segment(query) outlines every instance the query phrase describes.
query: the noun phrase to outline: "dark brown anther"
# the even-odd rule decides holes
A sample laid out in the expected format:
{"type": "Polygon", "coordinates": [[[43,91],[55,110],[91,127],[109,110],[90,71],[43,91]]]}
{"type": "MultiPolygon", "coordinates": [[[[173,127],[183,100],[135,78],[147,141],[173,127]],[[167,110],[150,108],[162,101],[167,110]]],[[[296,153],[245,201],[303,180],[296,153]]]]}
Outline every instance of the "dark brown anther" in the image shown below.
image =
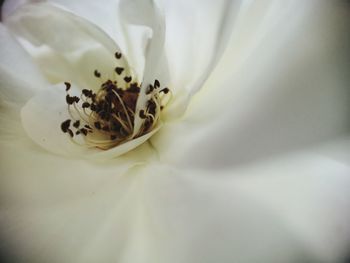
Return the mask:
{"type": "Polygon", "coordinates": [[[67,121],[62,122],[61,126],[61,130],[65,133],[68,132],[69,126],[70,128],[71,120],[69,119],[65,120],[67,121]]]}
{"type": "Polygon", "coordinates": [[[147,95],[153,92],[154,88],[151,84],[150,84],[147,89],[146,93],[147,95]]]}
{"type": "Polygon", "coordinates": [[[90,107],[91,111],[95,111],[94,112],[98,109],[97,108],[95,104],[91,104],[90,107]]]}
{"type": "Polygon", "coordinates": [[[80,130],[78,130],[78,132],[77,130],[75,134],[78,135],[80,134],[80,130]]]}
{"type": "Polygon", "coordinates": [[[124,70],[124,68],[120,67],[116,67],[115,70],[115,71],[119,76],[124,70]]]}
{"type": "Polygon", "coordinates": [[[84,125],[84,127],[90,130],[92,130],[92,128],[88,125],[84,125]]]}
{"type": "Polygon", "coordinates": [[[127,76],[125,77],[124,78],[125,82],[129,83],[132,79],[132,77],[131,76],[127,76]]]}
{"type": "Polygon", "coordinates": [[[74,135],[71,129],[68,129],[68,132],[71,137],[74,137],[74,135]]]}
{"type": "Polygon", "coordinates": [[[118,137],[115,135],[111,135],[110,138],[112,140],[114,140],[118,137]]]}
{"type": "Polygon", "coordinates": [[[74,103],[78,103],[80,99],[79,97],[75,96],[71,97],[68,93],[66,96],[66,101],[68,105],[72,105],[74,103]]]}
{"type": "Polygon", "coordinates": [[[64,82],[64,83],[66,87],[66,91],[67,91],[71,88],[71,84],[68,82],[64,82]]]}
{"type": "Polygon", "coordinates": [[[90,107],[90,103],[86,102],[85,101],[82,105],[82,108],[89,108],[90,107]]]}
{"type": "Polygon", "coordinates": [[[97,121],[97,122],[94,123],[94,125],[99,131],[101,128],[101,123],[97,121]]]}
{"type": "Polygon", "coordinates": [[[80,131],[82,134],[86,136],[88,132],[87,129],[83,128],[81,128],[80,131]]]}
{"type": "Polygon", "coordinates": [[[153,100],[149,100],[147,104],[147,107],[148,111],[151,115],[155,115],[157,106],[153,100]]]}
{"type": "Polygon", "coordinates": [[[135,82],[131,84],[130,85],[130,86],[127,91],[133,93],[138,93],[140,92],[140,88],[136,82],[135,82]]]}
{"type": "Polygon", "coordinates": [[[159,88],[160,87],[160,83],[159,80],[156,79],[154,82],[154,86],[155,88],[159,88]]]}
{"type": "Polygon", "coordinates": [[[163,110],[164,108],[164,106],[160,106],[160,110],[163,110]]]}
{"type": "Polygon", "coordinates": [[[94,70],[94,76],[98,78],[100,78],[101,77],[101,73],[97,70],[94,70]]]}
{"type": "Polygon", "coordinates": [[[74,102],[75,101],[74,98],[67,94],[66,97],[66,101],[68,105],[72,105],[74,102]]]}
{"type": "Polygon", "coordinates": [[[93,96],[92,90],[83,89],[82,92],[82,93],[85,97],[90,98],[93,96]]]}
{"type": "Polygon", "coordinates": [[[139,115],[141,119],[145,119],[148,117],[145,115],[145,111],[144,110],[140,110],[139,115]]]}
{"type": "Polygon", "coordinates": [[[165,88],[163,89],[159,92],[164,92],[162,93],[166,94],[170,91],[169,90],[168,88],[165,88]]]}
{"type": "Polygon", "coordinates": [[[116,52],[115,55],[116,59],[120,59],[122,56],[122,54],[118,52],[116,52]]]}
{"type": "Polygon", "coordinates": [[[79,128],[80,124],[80,121],[78,120],[73,123],[73,127],[78,128],[79,128]]]}

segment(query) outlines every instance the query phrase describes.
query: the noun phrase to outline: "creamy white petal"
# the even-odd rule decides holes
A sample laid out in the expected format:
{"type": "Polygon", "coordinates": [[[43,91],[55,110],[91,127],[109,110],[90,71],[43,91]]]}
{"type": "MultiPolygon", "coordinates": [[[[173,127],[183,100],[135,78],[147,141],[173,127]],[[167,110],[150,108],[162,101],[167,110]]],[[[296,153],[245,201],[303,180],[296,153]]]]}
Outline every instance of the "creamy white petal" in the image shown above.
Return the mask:
{"type": "Polygon", "coordinates": [[[76,14],[88,20],[93,23],[99,27],[118,43],[123,42],[123,38],[117,17],[117,8],[118,0],[104,0],[103,2],[93,1],[76,0],[72,1],[68,0],[49,0],[49,1],[63,6],[70,10],[76,14]]]}
{"type": "Polygon", "coordinates": [[[1,9],[2,21],[6,20],[8,16],[12,14],[16,9],[25,4],[39,2],[43,2],[46,0],[4,0],[1,9]]]}
{"type": "Polygon", "coordinates": [[[163,14],[157,5],[157,1],[151,0],[142,1],[140,0],[122,0],[120,3],[119,13],[123,22],[126,35],[131,24],[132,25],[140,27],[148,27],[151,31],[151,35],[147,41],[144,54],[145,62],[142,78],[141,90],[136,105],[136,112],[134,124],[134,130],[133,135],[136,135],[139,131],[142,125],[143,121],[139,115],[140,110],[145,108],[148,101],[151,95],[147,95],[147,91],[150,84],[153,85],[154,81],[157,77],[157,72],[160,72],[159,66],[165,66],[160,64],[164,52],[165,30],[165,22],[163,14]]]}
{"type": "Polygon", "coordinates": [[[236,30],[230,41],[230,45],[221,62],[203,89],[194,98],[185,118],[164,126],[159,134],[151,141],[158,150],[163,161],[191,167],[221,168],[230,167],[321,142],[345,133],[349,132],[349,94],[346,61],[348,54],[345,43],[347,14],[342,7],[334,3],[290,1],[289,2],[269,1],[270,5],[255,0],[240,18],[240,28],[236,30]]]}
{"type": "Polygon", "coordinates": [[[2,24],[0,24],[0,44],[1,48],[0,53],[0,101],[14,102],[20,105],[30,98],[37,91],[45,87],[47,83],[38,69],[29,56],[2,24]]]}
{"type": "Polygon", "coordinates": [[[0,228],[2,248],[2,257],[12,261],[25,258],[27,262],[96,262],[96,255],[98,260],[107,262],[114,258],[119,258],[128,236],[130,220],[134,206],[132,200],[127,196],[134,198],[139,194],[131,189],[139,190],[133,186],[138,177],[126,172],[132,167],[149,160],[147,154],[141,158],[132,154],[127,157],[100,164],[77,160],[69,159],[47,154],[26,138],[1,143],[1,184],[0,188],[1,206],[0,228]],[[93,255],[92,259],[86,258],[90,247],[94,251],[98,246],[97,242],[101,235],[109,227],[113,227],[103,239],[105,247],[101,247],[100,253],[93,255]]]}
{"type": "Polygon", "coordinates": [[[94,1],[82,1],[76,0],[72,1],[66,0],[48,0],[50,1],[42,0],[8,0],[4,2],[2,10],[3,19],[6,21],[6,18],[10,15],[19,7],[24,4],[29,3],[46,2],[50,2],[58,5],[64,8],[69,10],[75,14],[86,19],[96,25],[109,35],[115,42],[119,44],[123,51],[127,50],[126,49],[126,40],[123,34],[121,26],[118,20],[117,11],[118,1],[114,0],[103,1],[103,3],[94,1]]]}
{"type": "Polygon", "coordinates": [[[173,263],[214,262],[218,261],[222,263],[241,262],[260,263],[331,262],[340,263],[349,244],[350,198],[348,189],[350,185],[349,168],[337,160],[342,154],[339,147],[346,142],[307,152],[302,152],[275,160],[229,171],[217,171],[215,178],[210,171],[184,170],[158,164],[136,168],[125,174],[112,163],[102,165],[51,157],[23,141],[10,144],[2,144],[1,169],[2,184],[0,193],[2,202],[0,222],[4,248],[9,254],[32,261],[69,262],[98,262],[143,263],[166,262],[173,263]],[[23,151],[23,145],[28,149],[23,151]]]}
{"type": "Polygon", "coordinates": [[[184,0],[176,1],[163,0],[162,2],[164,6],[166,21],[166,55],[168,60],[170,76],[170,88],[175,95],[173,100],[167,110],[168,118],[178,117],[182,115],[192,95],[202,87],[205,81],[210,75],[217,63],[221,58],[231,34],[235,27],[235,21],[238,13],[241,8],[241,1],[232,1],[228,0],[212,1],[208,0],[202,1],[188,1],[184,0]]]}
{"type": "Polygon", "coordinates": [[[122,81],[122,76],[118,76],[113,69],[118,65],[126,68],[124,74],[130,74],[128,64],[124,57],[117,61],[114,56],[114,52],[120,52],[120,49],[111,38],[93,24],[69,12],[47,3],[40,3],[21,6],[10,16],[6,20],[6,25],[21,38],[23,44],[39,64],[49,80],[53,83],[58,83],[66,81],[73,81],[81,87],[94,89],[98,89],[102,81],[94,76],[94,70],[98,70],[102,75],[101,79],[115,78],[119,81],[122,81]]]}
{"type": "Polygon", "coordinates": [[[17,42],[4,26],[0,23],[0,44],[1,48],[0,53],[0,124],[0,140],[3,141],[23,135],[19,114],[20,109],[25,103],[29,99],[38,91],[47,86],[47,83],[39,70],[35,65],[29,56],[17,42]]]}
{"type": "MultiPolygon", "coordinates": [[[[143,46],[138,36],[132,35],[131,39],[127,39],[123,30],[122,23],[118,14],[118,6],[119,0],[113,0],[103,1],[103,3],[94,1],[81,1],[77,0],[73,1],[65,0],[51,0],[47,1],[43,0],[9,0],[4,3],[3,13],[4,21],[14,11],[19,7],[25,3],[46,2],[50,2],[70,11],[79,16],[86,19],[99,27],[111,37],[120,47],[123,53],[127,54],[131,62],[144,62],[144,60],[139,57],[143,55],[142,48],[143,46]],[[133,47],[131,53],[128,53],[130,43],[133,47]]],[[[132,63],[136,70],[142,70],[142,65],[132,63]]]]}
{"type": "MultiPolygon", "coordinates": [[[[177,171],[165,166],[162,176],[161,167],[157,172],[158,176],[154,176],[149,196],[155,197],[147,202],[158,214],[153,217],[163,234],[158,249],[174,260],[169,262],[266,262],[270,263],[291,262],[344,262],[350,243],[350,201],[348,189],[350,182],[350,167],[334,159],[322,156],[321,151],[316,150],[312,152],[301,152],[271,161],[226,171],[215,171],[215,176],[208,170],[177,171]]],[[[337,151],[332,150],[332,158],[349,146],[349,141],[340,141],[338,145],[333,146],[337,151]]]]}

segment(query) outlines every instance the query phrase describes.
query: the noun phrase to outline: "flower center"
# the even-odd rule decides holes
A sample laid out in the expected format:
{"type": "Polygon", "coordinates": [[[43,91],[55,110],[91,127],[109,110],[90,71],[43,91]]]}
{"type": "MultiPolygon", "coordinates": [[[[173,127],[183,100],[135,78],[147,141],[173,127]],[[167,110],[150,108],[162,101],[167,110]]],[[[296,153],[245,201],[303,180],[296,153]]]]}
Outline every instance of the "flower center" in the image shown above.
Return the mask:
{"type": "MultiPolygon", "coordinates": [[[[80,145],[90,147],[95,147],[104,150],[117,146],[128,141],[146,134],[155,128],[160,118],[160,113],[171,97],[171,93],[169,89],[160,87],[160,83],[157,79],[147,87],[146,93],[149,97],[145,107],[138,112],[139,116],[143,122],[138,132],[134,135],[134,126],[136,111],[136,106],[140,91],[141,84],[132,81],[132,76],[124,76],[123,83],[119,83],[115,80],[108,79],[102,80],[100,71],[96,70],[93,73],[96,78],[100,78],[102,84],[97,92],[87,89],[83,89],[79,97],[70,95],[71,84],[65,81],[66,93],[66,102],[68,106],[68,111],[71,118],[64,121],[61,125],[62,132],[67,133],[73,142],[80,145]]],[[[121,75],[124,70],[121,66],[114,69],[116,74],[121,75]]],[[[115,55],[116,59],[120,59],[122,54],[117,52],[115,55]]]]}

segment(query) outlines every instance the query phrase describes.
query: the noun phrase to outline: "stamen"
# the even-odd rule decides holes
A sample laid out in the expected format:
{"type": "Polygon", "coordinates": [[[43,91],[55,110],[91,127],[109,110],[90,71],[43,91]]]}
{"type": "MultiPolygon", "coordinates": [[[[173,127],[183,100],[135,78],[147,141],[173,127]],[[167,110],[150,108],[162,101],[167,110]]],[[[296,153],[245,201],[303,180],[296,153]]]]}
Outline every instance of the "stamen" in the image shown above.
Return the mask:
{"type": "Polygon", "coordinates": [[[68,120],[64,121],[61,125],[61,129],[65,134],[68,130],[70,126],[71,122],[71,121],[69,118],[68,120]]]}
{"type": "MultiPolygon", "coordinates": [[[[132,81],[133,76],[124,76],[124,86],[118,86],[117,81],[108,79],[104,81],[101,77],[102,75],[98,70],[94,70],[93,75],[98,78],[101,78],[101,85],[97,92],[87,89],[82,89],[80,97],[72,96],[68,93],[72,86],[69,82],[65,82],[66,92],[66,101],[71,118],[64,121],[61,125],[62,132],[67,133],[72,141],[78,145],[106,150],[143,135],[151,131],[156,125],[161,116],[161,111],[170,99],[167,94],[171,91],[167,88],[160,89],[160,84],[159,80],[155,79],[153,85],[149,84],[146,93],[148,100],[145,107],[138,112],[138,116],[142,119],[141,127],[136,135],[134,135],[134,126],[137,100],[141,90],[141,84],[132,81]],[[83,136],[83,142],[78,142],[74,136],[83,136]]],[[[116,66],[113,71],[120,75],[125,71],[124,67],[116,66]]],[[[116,59],[120,59],[123,55],[117,51],[115,54],[116,59]]]]}
{"type": "Polygon", "coordinates": [[[159,88],[160,86],[160,82],[156,79],[154,82],[154,86],[155,88],[159,88]]]}
{"type": "Polygon", "coordinates": [[[116,58],[119,59],[122,57],[122,54],[118,52],[116,52],[115,55],[116,58]]]}
{"type": "Polygon", "coordinates": [[[66,87],[66,91],[67,91],[71,88],[71,84],[68,82],[64,82],[64,83],[66,87]]]}
{"type": "Polygon", "coordinates": [[[124,78],[125,82],[129,83],[132,79],[132,77],[131,76],[127,76],[125,77],[124,78]]]}
{"type": "Polygon", "coordinates": [[[94,76],[98,78],[102,77],[101,76],[101,73],[97,70],[94,71],[94,76]]]}
{"type": "Polygon", "coordinates": [[[124,70],[124,68],[120,67],[116,67],[115,70],[115,71],[119,76],[124,70]]]}

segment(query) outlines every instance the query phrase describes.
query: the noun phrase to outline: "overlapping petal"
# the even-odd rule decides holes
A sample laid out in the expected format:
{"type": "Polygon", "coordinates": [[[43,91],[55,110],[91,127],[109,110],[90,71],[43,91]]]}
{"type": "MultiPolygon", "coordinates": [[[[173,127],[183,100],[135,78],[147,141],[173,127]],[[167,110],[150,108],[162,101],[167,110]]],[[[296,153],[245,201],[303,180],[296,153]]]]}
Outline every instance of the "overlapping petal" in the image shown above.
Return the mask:
{"type": "Polygon", "coordinates": [[[76,262],[117,261],[122,263],[161,262],[187,263],[192,262],[212,262],[219,258],[222,263],[236,261],[285,263],[304,262],[341,262],[349,241],[349,215],[346,209],[349,205],[349,168],[336,160],[345,153],[332,149],[333,145],[307,152],[302,152],[272,161],[234,170],[217,172],[215,179],[210,172],[188,171],[162,165],[151,165],[137,168],[127,174],[115,173],[115,165],[100,165],[57,158],[35,151],[30,152],[17,151],[25,145],[21,142],[14,145],[2,145],[8,154],[1,157],[4,163],[1,167],[3,174],[1,195],[3,202],[1,223],[3,235],[7,241],[2,246],[10,253],[38,261],[65,262],[76,262]],[[18,157],[16,161],[17,168],[13,170],[14,154],[18,157]],[[17,245],[15,253],[10,241],[17,245]],[[48,165],[42,166],[43,161],[48,165]]]}
{"type": "Polygon", "coordinates": [[[347,133],[349,129],[349,98],[348,79],[343,57],[348,57],[344,35],[347,29],[338,25],[345,24],[346,16],[341,6],[336,7],[320,2],[307,1],[303,3],[271,1],[269,6],[259,1],[255,1],[246,7],[245,13],[239,15],[238,24],[223,59],[199,94],[195,96],[185,118],[165,126],[162,133],[152,140],[163,161],[183,166],[210,169],[224,169],[243,164],[274,155],[319,143],[347,133]]]}
{"type": "MultiPolygon", "coordinates": [[[[71,81],[77,84],[81,88],[90,88],[94,90],[100,86],[100,80],[95,77],[93,73],[96,69],[101,72],[103,78],[110,78],[115,77],[114,69],[117,65],[114,55],[120,49],[112,39],[97,27],[83,19],[69,12],[46,3],[30,4],[22,6],[15,11],[6,21],[6,25],[19,37],[23,40],[23,44],[35,59],[51,83],[60,83],[66,81],[71,81]]],[[[118,62],[128,70],[127,61],[122,57],[118,62]]]]}
{"type": "Polygon", "coordinates": [[[8,30],[1,24],[0,27],[0,36],[1,46],[0,55],[1,59],[0,72],[0,83],[1,87],[0,93],[2,101],[6,100],[7,101],[19,103],[19,104],[24,103],[47,83],[41,74],[39,70],[30,57],[17,42],[8,30]]]}
{"type": "MultiPolygon", "coordinates": [[[[123,263],[167,262],[171,263],[208,262],[267,262],[271,263],[320,262],[341,262],[349,244],[349,173],[348,141],[333,142],[321,149],[315,148],[262,162],[253,162],[268,155],[279,154],[346,133],[348,108],[345,81],[337,74],[341,68],[337,57],[331,57],[335,49],[331,28],[322,23],[327,12],[315,2],[302,3],[273,1],[265,2],[249,1],[240,6],[234,33],[224,57],[203,89],[194,97],[185,118],[168,124],[151,143],[159,156],[145,144],[133,152],[103,164],[54,156],[44,152],[23,136],[21,140],[1,142],[1,236],[4,241],[2,246],[8,258],[19,261],[24,258],[37,262],[104,262],[117,261],[123,263]],[[150,161],[149,156],[158,157],[162,162],[150,161]],[[286,22],[285,17],[294,17],[286,22]],[[300,65],[307,65],[307,71],[300,65]]],[[[200,67],[193,76],[183,80],[183,89],[191,90],[207,71],[211,59],[207,57],[203,63],[186,64],[200,67]]],[[[187,6],[180,2],[177,10],[172,2],[166,9],[168,15],[187,6]]],[[[208,50],[217,45],[209,41],[198,50],[208,50]]],[[[170,56],[174,70],[181,60],[170,56]]],[[[180,81],[183,72],[179,72],[173,81],[180,81]]],[[[217,25],[221,24],[219,15],[214,17],[217,25]]],[[[211,9],[208,3],[204,2],[207,12],[211,9]]],[[[223,10],[228,6],[218,4],[223,10]]],[[[34,105],[41,104],[33,98],[34,105]]],[[[217,34],[214,25],[211,32],[217,34]]]]}

